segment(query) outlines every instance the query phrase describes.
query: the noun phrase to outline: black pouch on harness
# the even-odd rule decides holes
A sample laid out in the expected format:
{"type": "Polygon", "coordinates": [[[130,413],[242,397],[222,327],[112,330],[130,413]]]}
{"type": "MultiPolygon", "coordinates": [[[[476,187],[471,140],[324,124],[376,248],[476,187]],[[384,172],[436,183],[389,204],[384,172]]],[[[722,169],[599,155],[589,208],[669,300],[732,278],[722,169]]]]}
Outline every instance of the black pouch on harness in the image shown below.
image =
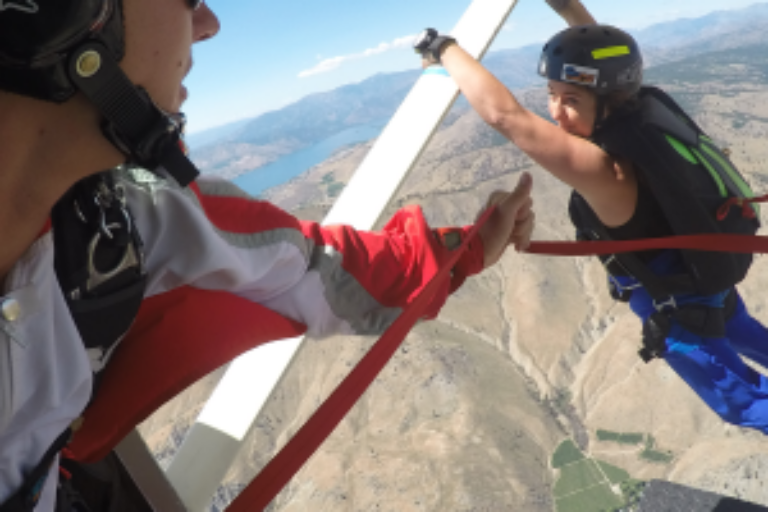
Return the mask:
{"type": "Polygon", "coordinates": [[[666,339],[671,329],[671,321],[668,315],[662,312],[655,312],[643,323],[642,334],[642,339],[643,347],[639,352],[640,357],[647,363],[654,359],[663,357],[666,351],[666,339]]]}
{"type": "Polygon", "coordinates": [[[75,463],[66,459],[62,461],[62,468],[69,473],[68,477],[60,480],[57,499],[57,507],[56,512],[153,512],[152,507],[147,504],[140,491],[123,466],[116,454],[112,453],[104,459],[94,464],[75,463]]]}
{"type": "Polygon", "coordinates": [[[726,336],[726,321],[733,307],[736,295],[734,291],[730,292],[723,308],[718,308],[697,304],[688,304],[668,310],[654,312],[643,324],[642,337],[643,347],[639,352],[642,359],[647,363],[656,358],[662,358],[666,352],[666,339],[670,332],[673,320],[686,330],[702,338],[720,338],[726,336]]]}

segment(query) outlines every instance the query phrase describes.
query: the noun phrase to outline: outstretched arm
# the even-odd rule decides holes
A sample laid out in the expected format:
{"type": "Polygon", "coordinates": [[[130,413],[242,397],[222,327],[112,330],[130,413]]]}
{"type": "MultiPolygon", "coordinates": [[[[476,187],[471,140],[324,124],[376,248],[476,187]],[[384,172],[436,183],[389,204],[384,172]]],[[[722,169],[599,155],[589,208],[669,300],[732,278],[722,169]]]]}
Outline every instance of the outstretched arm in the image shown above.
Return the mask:
{"type": "Polygon", "coordinates": [[[595,25],[597,22],[582,3],[578,0],[546,0],[547,3],[567,22],[569,26],[590,25],[595,25]]]}
{"type": "Polygon", "coordinates": [[[450,44],[443,47],[440,60],[471,105],[482,118],[546,170],[581,193],[605,223],[612,226],[623,224],[634,209],[634,188],[624,180],[617,179],[617,164],[605,151],[588,141],[570,134],[523,107],[502,83],[457,44],[450,44]]]}

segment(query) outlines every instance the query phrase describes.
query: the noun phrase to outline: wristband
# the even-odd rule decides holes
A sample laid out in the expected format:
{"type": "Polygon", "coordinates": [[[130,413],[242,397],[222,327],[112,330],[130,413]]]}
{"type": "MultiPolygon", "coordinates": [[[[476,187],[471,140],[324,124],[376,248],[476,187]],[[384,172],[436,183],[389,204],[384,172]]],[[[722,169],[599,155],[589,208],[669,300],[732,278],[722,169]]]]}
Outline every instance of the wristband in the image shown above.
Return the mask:
{"type": "Polygon", "coordinates": [[[456,39],[450,36],[445,35],[441,35],[434,29],[428,28],[417,37],[413,44],[414,51],[419,54],[424,58],[436,63],[441,63],[440,56],[442,51],[446,45],[456,43],[456,39]]]}

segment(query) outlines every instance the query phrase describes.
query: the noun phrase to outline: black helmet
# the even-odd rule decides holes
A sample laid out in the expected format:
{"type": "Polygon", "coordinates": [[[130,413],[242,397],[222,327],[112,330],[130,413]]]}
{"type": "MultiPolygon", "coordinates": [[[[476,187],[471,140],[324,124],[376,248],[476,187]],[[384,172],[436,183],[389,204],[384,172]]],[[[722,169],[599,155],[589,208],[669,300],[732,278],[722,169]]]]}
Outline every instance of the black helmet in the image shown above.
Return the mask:
{"type": "MultiPolygon", "coordinates": [[[[98,109],[104,118],[103,130],[108,139],[134,163],[150,170],[163,166],[180,184],[187,186],[199,173],[180,148],[184,116],[164,112],[157,107],[146,92],[132,83],[118,65],[124,55],[124,32],[121,0],[0,0],[0,90],[58,103],[65,102],[78,92],[83,93],[98,109]]],[[[190,7],[196,8],[200,2],[189,0],[190,7]]]]}
{"type": "Polygon", "coordinates": [[[72,50],[82,42],[89,39],[100,41],[118,62],[123,58],[124,44],[121,6],[117,0],[4,0],[0,16],[0,89],[49,101],[64,102],[73,96],[77,89],[67,74],[68,59],[72,50]]]}
{"type": "Polygon", "coordinates": [[[643,63],[639,48],[633,37],[620,29],[607,25],[590,25],[569,28],[555,35],[544,47],[538,71],[540,75],[551,80],[576,84],[591,88],[600,96],[605,96],[615,93],[635,94],[640,88],[642,83],[643,63]]]}

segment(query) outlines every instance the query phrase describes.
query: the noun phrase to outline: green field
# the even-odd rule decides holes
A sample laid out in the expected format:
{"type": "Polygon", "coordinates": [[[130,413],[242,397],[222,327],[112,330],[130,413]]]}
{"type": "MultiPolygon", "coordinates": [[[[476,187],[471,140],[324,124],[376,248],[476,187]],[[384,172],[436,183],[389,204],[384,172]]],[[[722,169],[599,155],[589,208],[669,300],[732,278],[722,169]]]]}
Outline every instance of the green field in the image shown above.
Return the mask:
{"type": "Polygon", "coordinates": [[[593,486],[604,480],[597,467],[595,461],[586,459],[585,459],[562,468],[558,479],[554,487],[553,493],[556,499],[586,488],[593,486]]]}
{"type": "Polygon", "coordinates": [[[649,435],[646,439],[646,445],[644,450],[640,454],[640,458],[652,462],[666,464],[670,463],[674,458],[673,452],[663,452],[654,449],[656,444],[654,436],[649,435]]]}
{"type": "Polygon", "coordinates": [[[605,475],[609,480],[613,484],[618,484],[625,481],[631,479],[630,474],[626,471],[622,469],[602,461],[597,461],[605,475]]]}
{"type": "Polygon", "coordinates": [[[634,445],[638,445],[642,443],[644,439],[644,435],[640,433],[621,433],[598,429],[596,433],[598,440],[616,442],[623,444],[634,445]]]}
{"type": "Polygon", "coordinates": [[[569,439],[562,442],[558,447],[552,457],[552,467],[557,469],[569,464],[576,462],[585,458],[583,454],[575,445],[572,440],[569,439]]]}
{"type": "Polygon", "coordinates": [[[593,512],[612,511],[621,507],[624,505],[623,500],[613,493],[607,483],[564,498],[556,500],[556,508],[557,512],[593,512]]]}
{"type": "Polygon", "coordinates": [[[674,458],[674,455],[671,453],[667,453],[654,450],[647,449],[640,453],[641,458],[651,462],[667,464],[671,462],[674,458]]]}
{"type": "MultiPolygon", "coordinates": [[[[560,444],[552,457],[552,467],[559,470],[552,492],[556,505],[556,512],[614,512],[638,503],[646,483],[633,478],[626,470],[608,463],[588,457],[578,449],[574,442],[569,439],[560,444]],[[612,491],[612,486],[616,489],[616,493],[612,491]]],[[[644,449],[641,456],[653,457],[655,462],[662,462],[661,458],[671,457],[672,455],[654,450],[655,442],[654,436],[639,434],[620,434],[602,430],[615,440],[621,437],[624,441],[632,440],[632,444],[644,444],[644,449]]]]}

